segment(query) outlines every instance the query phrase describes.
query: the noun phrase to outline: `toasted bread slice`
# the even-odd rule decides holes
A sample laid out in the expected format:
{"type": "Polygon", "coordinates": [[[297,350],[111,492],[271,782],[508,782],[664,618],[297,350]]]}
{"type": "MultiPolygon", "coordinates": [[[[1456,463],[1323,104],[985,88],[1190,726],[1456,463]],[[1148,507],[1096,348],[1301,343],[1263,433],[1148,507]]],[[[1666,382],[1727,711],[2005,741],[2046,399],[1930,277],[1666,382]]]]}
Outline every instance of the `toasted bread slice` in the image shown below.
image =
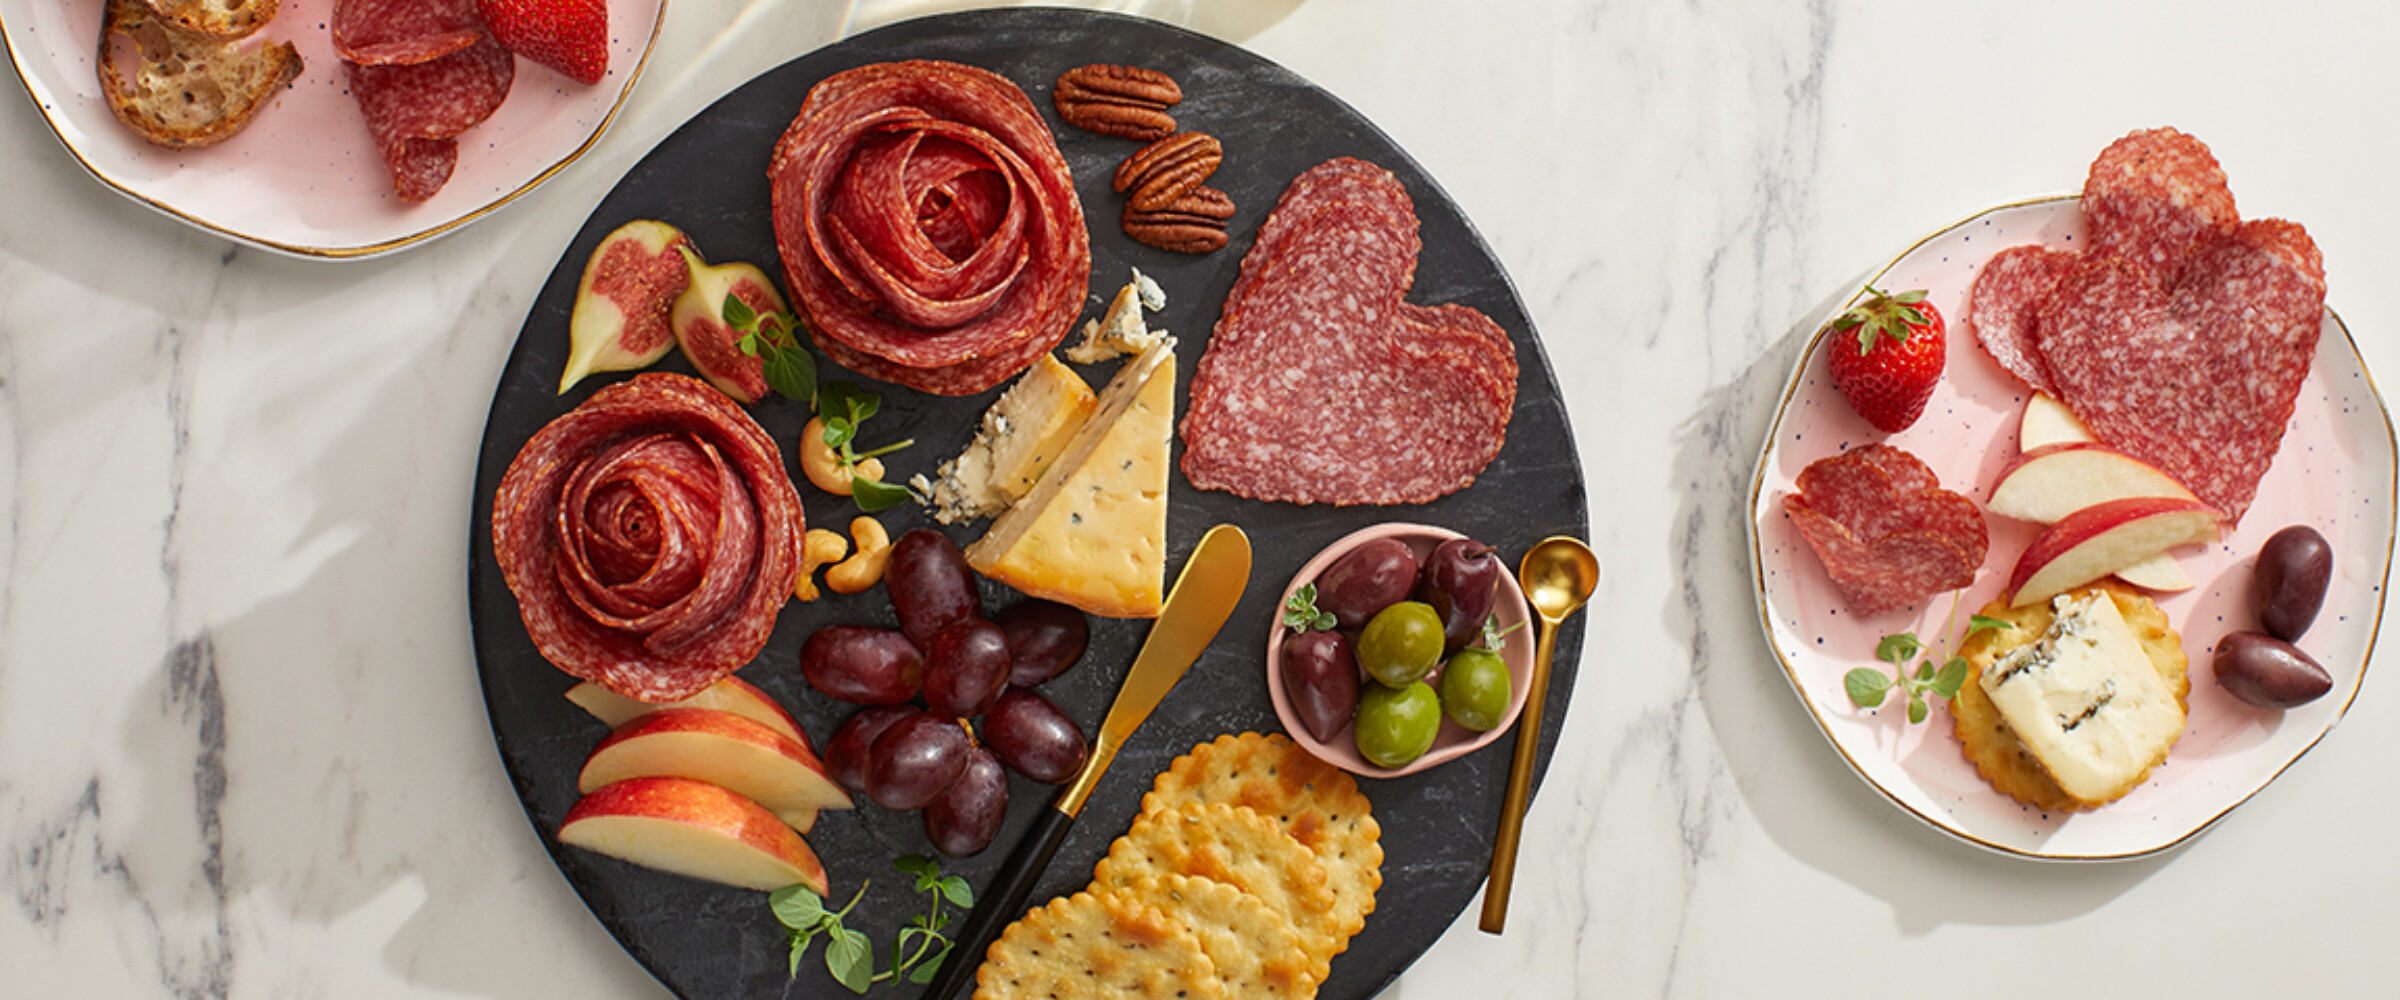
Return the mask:
{"type": "Polygon", "coordinates": [[[148,7],[158,16],[191,32],[228,40],[247,37],[274,18],[279,9],[280,0],[145,0],[148,7]]]}
{"type": "Polygon", "coordinates": [[[247,45],[186,31],[156,16],[144,0],[108,0],[96,61],[99,81],[114,115],[150,142],[170,148],[196,148],[223,141],[241,130],[275,93],[299,75],[304,63],[290,42],[247,45]]]}

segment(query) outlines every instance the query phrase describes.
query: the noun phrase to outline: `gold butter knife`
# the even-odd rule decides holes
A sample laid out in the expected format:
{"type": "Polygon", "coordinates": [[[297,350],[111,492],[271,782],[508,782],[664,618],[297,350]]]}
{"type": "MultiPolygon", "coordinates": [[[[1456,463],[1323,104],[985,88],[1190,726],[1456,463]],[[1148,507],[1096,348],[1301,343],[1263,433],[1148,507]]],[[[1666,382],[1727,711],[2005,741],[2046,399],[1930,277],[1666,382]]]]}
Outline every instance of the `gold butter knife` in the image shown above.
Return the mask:
{"type": "Polygon", "coordinates": [[[1076,817],[1119,749],[1211,642],[1240,599],[1250,575],[1251,551],[1245,533],[1228,523],[1211,528],[1186,561],[1097,734],[1085,763],[1042,814],[978,900],[924,996],[925,1000],[948,1000],[972,977],[999,931],[1023,909],[1027,898],[1065,838],[1076,817]]]}

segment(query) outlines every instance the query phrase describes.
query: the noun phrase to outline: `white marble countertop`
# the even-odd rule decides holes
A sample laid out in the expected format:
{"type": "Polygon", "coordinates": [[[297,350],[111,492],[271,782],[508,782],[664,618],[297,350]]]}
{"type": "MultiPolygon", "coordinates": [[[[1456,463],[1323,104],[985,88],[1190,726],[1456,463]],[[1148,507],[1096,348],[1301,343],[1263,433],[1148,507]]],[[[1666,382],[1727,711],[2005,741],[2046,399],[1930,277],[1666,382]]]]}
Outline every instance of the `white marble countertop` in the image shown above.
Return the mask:
{"type": "MultiPolygon", "coordinates": [[[[1606,577],[1555,766],[1531,812],[1508,934],[1477,933],[1472,906],[1389,997],[2131,994],[2363,996],[2400,978],[2398,721],[2376,676],[2332,735],[2255,799],[2188,844],[2140,861],[2062,866],[1998,857],[1934,832],[1858,781],[1800,710],[1758,634],[1742,531],[1750,467],[1810,311],[1922,234],[1998,202],[2076,189],[2091,155],[2126,130],[2170,123],[2210,142],[2248,213],[2301,220],[2323,249],[2332,295],[2373,372],[2400,372],[2400,246],[2389,240],[2400,115],[2400,7],[2386,4],[1784,3],[1606,4],[1565,0],[1199,0],[1193,23],[1297,70],[1377,121],[1460,201],[1515,279],[1570,398],[1606,577]]],[[[471,664],[464,560],[474,459],[491,390],[533,294],[592,206],[654,141],[739,82],[833,37],[835,12],[812,2],[678,0],[631,106],[599,149],[537,192],[461,233],[384,260],[316,264],[238,248],[110,193],[65,155],[18,84],[0,96],[0,576],[0,964],[8,997],[648,998],[665,994],[593,921],[540,847],[502,773],[471,664]]]]}

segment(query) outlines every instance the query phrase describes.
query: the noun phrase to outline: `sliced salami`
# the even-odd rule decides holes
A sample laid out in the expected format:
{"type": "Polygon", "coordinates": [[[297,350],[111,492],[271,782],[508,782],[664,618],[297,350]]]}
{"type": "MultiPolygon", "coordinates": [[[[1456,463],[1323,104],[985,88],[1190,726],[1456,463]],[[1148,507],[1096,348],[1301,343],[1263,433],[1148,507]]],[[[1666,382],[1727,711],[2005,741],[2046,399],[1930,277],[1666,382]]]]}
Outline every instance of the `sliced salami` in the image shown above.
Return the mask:
{"type": "Polygon", "coordinates": [[[707,687],[759,655],[798,579],[804,513],[775,442],[735,403],[705,382],[678,374],[648,373],[605,387],[534,435],[513,460],[496,494],[492,529],[496,558],[534,644],[555,666],[628,697],[654,702],[676,700],[707,687]]]}
{"type": "Polygon", "coordinates": [[[2087,259],[2069,273],[2043,311],[2041,348],[2060,397],[2099,438],[2173,475],[2199,497],[2238,523],[2271,464],[2310,368],[2322,324],[2325,281],[2319,252],[2301,226],[2269,218],[2248,222],[2195,248],[2174,287],[2159,288],[2138,264],[2117,258],[2087,259]]]}
{"type": "Polygon", "coordinates": [[[2037,346],[2039,314],[2061,278],[2080,260],[2080,254],[2037,246],[2023,246],[2007,249],[1991,258],[1978,274],[1969,292],[1967,320],[1986,354],[2033,389],[2055,394],[2037,346]]]}
{"type": "Polygon", "coordinates": [[[448,178],[456,157],[456,143],[448,141],[487,119],[502,104],[513,82],[514,56],[485,34],[471,46],[430,61],[411,64],[364,65],[344,62],[350,85],[378,147],[394,175],[396,193],[405,200],[420,201],[432,196],[448,178]]]}
{"type": "Polygon", "coordinates": [[[1083,217],[1066,164],[1037,108],[1013,82],[977,67],[923,60],[867,65],[829,77],[814,88],[778,144],[770,169],[774,226],[788,284],[818,345],[839,364],[873,377],[944,395],[977,393],[1004,380],[1056,345],[1073,325],[1088,287],[1090,252],[1083,217]]]}
{"type": "Polygon", "coordinates": [[[2082,205],[2089,221],[2090,255],[2126,259],[2154,285],[2171,288],[2193,252],[2202,244],[2231,230],[2239,218],[2224,172],[2207,147],[2197,139],[2170,128],[2133,132],[2111,144],[2092,162],[2084,187],[2082,205]]]}
{"type": "Polygon", "coordinates": [[[1915,457],[1896,447],[1878,443],[1820,459],[1805,468],[1795,482],[1799,491],[1781,498],[1786,513],[1822,564],[1852,614],[1871,615],[1904,609],[1935,593],[1970,586],[1988,550],[1988,532],[1981,511],[1966,497],[1940,487],[1931,470],[1915,457]]]}
{"type": "Polygon", "coordinates": [[[1405,302],[1419,247],[1415,214],[1405,189],[1389,172],[1358,160],[1336,159],[1305,172],[1289,186],[1249,250],[1192,381],[1189,408],[1179,430],[1186,446],[1180,467],[1195,486],[1262,500],[1345,505],[1425,502],[1466,487],[1500,451],[1514,403],[1518,368],[1508,334],[1487,316],[1463,305],[1421,306],[1405,302]]]}
{"type": "Polygon", "coordinates": [[[476,0],[336,0],[331,17],[331,34],[336,51],[343,60],[363,65],[403,65],[427,62],[472,46],[486,33],[476,0]]]}

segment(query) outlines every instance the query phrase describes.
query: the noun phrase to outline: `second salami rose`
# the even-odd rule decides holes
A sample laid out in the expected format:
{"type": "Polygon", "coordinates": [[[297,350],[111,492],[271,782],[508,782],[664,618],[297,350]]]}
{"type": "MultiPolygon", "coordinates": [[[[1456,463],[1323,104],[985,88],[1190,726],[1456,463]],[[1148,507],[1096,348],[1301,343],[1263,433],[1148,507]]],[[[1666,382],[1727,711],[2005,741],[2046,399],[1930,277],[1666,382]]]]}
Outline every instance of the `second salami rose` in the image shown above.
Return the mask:
{"type": "Polygon", "coordinates": [[[709,384],[680,374],[652,373],[606,387],[535,434],[515,457],[494,498],[493,533],[495,556],[532,640],[543,655],[566,672],[643,702],[669,701],[692,695],[757,657],[773,629],[774,618],[798,581],[804,514],[775,442],[739,406],[709,384]]]}
{"type": "Polygon", "coordinates": [[[968,65],[920,60],[864,66],[831,76],[814,87],[778,144],[770,170],[774,226],[789,286],[820,349],[838,363],[861,374],[946,396],[978,393],[1008,378],[1056,345],[1073,324],[1087,289],[1090,265],[1088,236],[1067,166],[1040,114],[1021,89],[1003,77],[968,65]]]}

